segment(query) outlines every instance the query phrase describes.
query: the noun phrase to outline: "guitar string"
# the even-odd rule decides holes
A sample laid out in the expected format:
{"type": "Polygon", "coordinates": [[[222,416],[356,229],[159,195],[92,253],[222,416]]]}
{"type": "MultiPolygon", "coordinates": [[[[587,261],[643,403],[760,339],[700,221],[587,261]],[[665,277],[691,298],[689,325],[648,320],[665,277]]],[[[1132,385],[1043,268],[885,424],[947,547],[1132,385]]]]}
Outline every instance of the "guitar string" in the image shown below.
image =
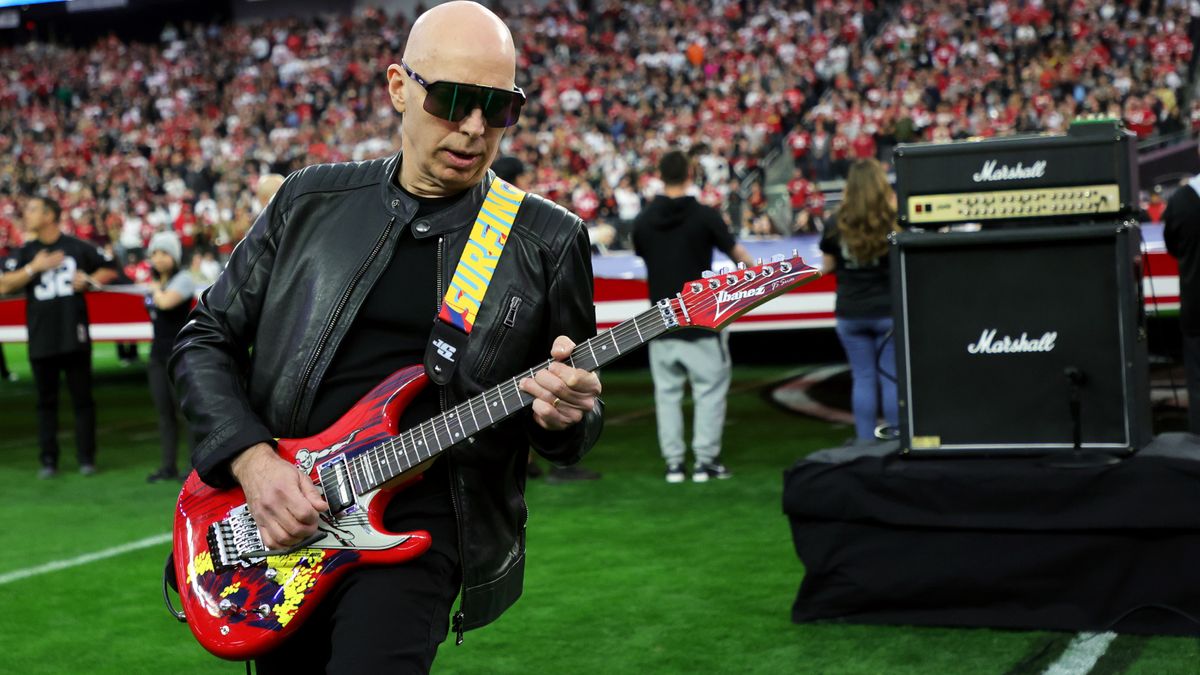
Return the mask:
{"type": "MultiPolygon", "coordinates": [[[[355,485],[355,493],[360,494],[369,491],[417,465],[432,458],[461,441],[461,434],[456,434],[450,426],[452,421],[458,420],[461,432],[466,433],[465,425],[461,422],[465,407],[474,417],[476,401],[481,401],[486,412],[490,393],[495,392],[496,403],[505,403],[510,395],[515,394],[514,408],[509,410],[507,405],[502,420],[531,404],[534,398],[519,388],[520,381],[527,377],[533,377],[553,363],[551,359],[461,403],[439,415],[400,433],[374,447],[370,448],[350,461],[356,465],[360,485],[364,486],[361,493],[355,485]],[[417,429],[423,431],[427,426],[441,446],[440,430],[444,432],[449,444],[433,450],[426,456],[415,446],[414,450],[420,461],[403,466],[396,447],[408,455],[404,435],[410,436],[409,443],[414,443],[417,429]],[[384,464],[392,475],[382,481],[368,479],[367,471],[372,471],[371,467],[364,468],[360,463],[371,462],[382,472],[384,464]],[[393,470],[389,452],[401,467],[398,471],[393,470]],[[505,392],[510,386],[513,391],[505,392]]],[[[653,334],[649,340],[642,338],[638,321],[663,318],[661,307],[655,306],[613,328],[603,332],[576,346],[568,360],[573,366],[576,355],[586,351],[592,352],[593,365],[588,371],[600,368],[600,360],[595,357],[595,344],[604,339],[611,339],[619,355],[624,352],[617,343],[636,334],[640,338],[625,349],[635,348],[661,335],[666,330],[653,334]]],[[[717,294],[709,293],[692,307],[692,311],[705,311],[720,303],[717,294]]],[[[726,287],[731,289],[758,279],[761,273],[747,279],[742,270],[735,273],[742,278],[726,287]]],[[[794,271],[781,273],[783,278],[815,270],[802,264],[792,264],[794,271]]],[[[683,307],[679,298],[671,298],[672,308],[678,317],[676,306],[683,307]]],[[[490,427],[497,419],[489,413],[490,427]]],[[[476,427],[475,433],[487,427],[476,427]]],[[[708,285],[703,281],[690,282],[708,285]]],[[[657,329],[661,326],[648,327],[657,329]]]]}
{"type": "MultiPolygon", "coordinates": [[[[350,460],[359,476],[363,492],[354,491],[360,495],[373,489],[457,444],[466,432],[462,418],[465,411],[475,417],[476,401],[481,402],[490,424],[477,427],[475,433],[495,424],[498,420],[488,412],[489,394],[495,393],[496,402],[504,405],[505,413],[499,417],[501,421],[532,404],[534,397],[520,389],[519,383],[527,377],[534,377],[556,361],[550,359],[468,399],[444,412],[369,448],[350,460]],[[449,444],[431,451],[427,441],[422,444],[430,454],[423,457],[415,433],[428,427],[440,445],[439,422],[449,444]],[[382,481],[369,480],[366,473],[372,469],[361,464],[370,461],[383,473],[384,465],[392,475],[382,481]],[[407,459],[409,446],[419,459],[404,466],[397,450],[402,450],[407,459]],[[515,407],[510,410],[506,404],[511,394],[516,394],[515,407]],[[457,420],[462,434],[453,433],[450,423],[457,420]],[[394,472],[389,454],[401,468],[394,472]],[[504,391],[511,386],[512,393],[504,391]],[[410,437],[405,444],[405,435],[410,437]]],[[[663,307],[656,305],[636,316],[577,345],[567,360],[574,367],[576,355],[585,356],[584,351],[590,352],[593,363],[588,372],[600,368],[600,359],[596,357],[595,348],[599,341],[611,339],[619,355],[631,348],[636,348],[672,330],[666,327],[663,307]],[[665,328],[644,339],[638,321],[655,319],[662,321],[660,326],[647,326],[647,330],[665,328]],[[619,344],[636,335],[637,339],[622,350],[619,344]]],[[[743,269],[692,282],[709,286],[707,279],[733,274],[740,278],[725,289],[732,289],[763,278],[761,272],[748,279],[743,269]]],[[[719,305],[719,293],[711,292],[690,307],[692,312],[701,312],[719,305]]],[[[670,311],[675,315],[678,328],[689,327],[678,320],[685,300],[670,297],[670,311]]],[[[791,263],[792,271],[780,273],[782,279],[816,270],[803,264],[791,263]]],[[[706,288],[710,291],[723,290],[719,288],[706,288]]]]}

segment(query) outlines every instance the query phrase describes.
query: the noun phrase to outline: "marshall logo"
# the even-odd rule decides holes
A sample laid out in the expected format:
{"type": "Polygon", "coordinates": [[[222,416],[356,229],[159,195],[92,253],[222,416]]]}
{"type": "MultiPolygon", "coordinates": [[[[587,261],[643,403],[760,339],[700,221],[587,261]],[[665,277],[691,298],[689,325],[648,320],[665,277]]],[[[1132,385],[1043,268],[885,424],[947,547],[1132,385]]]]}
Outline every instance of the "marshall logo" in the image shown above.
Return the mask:
{"type": "Polygon", "coordinates": [[[984,182],[1018,180],[1044,177],[1047,165],[1046,160],[1040,160],[1027,167],[1020,162],[1013,166],[1008,165],[998,166],[997,160],[989,160],[984,163],[982,170],[973,174],[974,183],[984,182]]]}
{"type": "Polygon", "coordinates": [[[453,346],[440,339],[438,339],[433,342],[433,346],[437,349],[437,354],[448,361],[453,362],[456,348],[453,346]]]}
{"type": "Polygon", "coordinates": [[[1023,333],[1018,337],[1004,336],[997,340],[997,329],[984,329],[978,341],[968,345],[967,351],[972,354],[997,354],[1043,352],[1049,352],[1054,349],[1057,332],[1046,332],[1039,338],[1030,340],[1027,333],[1023,333]]]}
{"type": "Polygon", "coordinates": [[[766,290],[765,286],[755,289],[751,289],[732,292],[720,291],[717,296],[717,303],[734,302],[751,297],[763,295],[766,290]]]}

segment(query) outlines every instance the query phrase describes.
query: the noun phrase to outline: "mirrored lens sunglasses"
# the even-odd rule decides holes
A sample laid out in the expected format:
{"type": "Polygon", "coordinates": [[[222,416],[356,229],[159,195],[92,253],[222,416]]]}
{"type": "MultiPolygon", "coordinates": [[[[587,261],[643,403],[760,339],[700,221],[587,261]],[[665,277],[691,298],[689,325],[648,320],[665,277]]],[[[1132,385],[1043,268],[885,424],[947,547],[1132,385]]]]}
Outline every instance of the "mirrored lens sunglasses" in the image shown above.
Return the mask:
{"type": "Polygon", "coordinates": [[[505,128],[515,125],[519,118],[521,110],[526,101],[525,93],[518,87],[508,90],[481,85],[442,81],[429,83],[402,61],[401,65],[409,76],[427,91],[423,106],[424,110],[433,116],[452,122],[458,122],[467,117],[477,108],[481,109],[485,123],[492,128],[505,128]]]}

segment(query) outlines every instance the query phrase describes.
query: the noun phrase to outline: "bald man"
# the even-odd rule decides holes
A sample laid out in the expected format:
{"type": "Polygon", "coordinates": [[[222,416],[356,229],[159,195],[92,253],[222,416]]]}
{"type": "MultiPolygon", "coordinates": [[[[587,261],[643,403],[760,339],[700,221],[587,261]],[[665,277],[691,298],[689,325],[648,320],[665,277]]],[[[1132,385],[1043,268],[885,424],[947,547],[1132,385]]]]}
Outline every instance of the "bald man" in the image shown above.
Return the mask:
{"type": "Polygon", "coordinates": [[[281,187],[285,179],[282,175],[275,173],[269,173],[260,177],[255,186],[255,192],[256,198],[260,205],[266,205],[281,187]]]}
{"type": "Polygon", "coordinates": [[[428,11],[415,21],[401,61],[386,68],[389,98],[401,117],[400,152],[372,162],[310,166],[288,177],[181,331],[170,363],[182,406],[197,436],[192,461],[201,480],[217,488],[242,487],[266,549],[295,547],[336,515],[317,486],[274,451],[274,438],[306,438],[331,426],[393,372],[422,364],[429,381],[401,411],[398,428],[404,431],[551,358],[551,365],[519,380],[520,405],[458,438],[434,438],[442,452],[385,508],[382,521],[391,532],[428,531],[433,543],[425,554],[403,565],[362,568],[352,572],[279,649],[259,659],[259,672],[426,672],[449,629],[452,604],[460,598],[452,623],[457,634],[496,620],[521,594],[524,563],[524,459],[530,447],[558,466],[576,463],[595,442],[602,427],[597,375],[564,362],[575,344],[596,333],[587,232],[580,218],[540,197],[494,182],[490,167],[506,129],[516,123],[526,96],[515,84],[515,49],[508,28],[493,13],[473,2],[449,2],[428,11]],[[510,225],[497,221],[497,208],[480,215],[486,198],[492,203],[520,204],[510,225]]]}

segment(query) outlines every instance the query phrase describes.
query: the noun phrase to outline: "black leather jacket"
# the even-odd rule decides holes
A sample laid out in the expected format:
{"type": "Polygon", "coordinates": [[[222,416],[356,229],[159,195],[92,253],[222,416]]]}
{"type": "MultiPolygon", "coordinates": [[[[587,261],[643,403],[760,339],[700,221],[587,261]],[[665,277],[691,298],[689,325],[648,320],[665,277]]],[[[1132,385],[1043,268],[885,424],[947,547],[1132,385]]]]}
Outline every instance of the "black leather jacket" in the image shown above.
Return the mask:
{"type": "MultiPolygon", "coordinates": [[[[410,224],[419,205],[394,185],[400,155],[367,162],[310,166],[290,176],[232,255],[223,274],[203,295],[177,339],[170,366],[182,407],[197,439],[192,461],[202,480],[216,487],[232,487],[229,461],[254,443],[298,436],[326,370],[365,298],[389,262],[403,224],[418,238],[439,237],[439,289],[451,278],[493,173],[454,206],[410,224]]],[[[443,409],[547,359],[554,337],[565,334],[578,343],[595,334],[591,263],[586,230],[577,215],[531,194],[522,205],[466,348],[451,382],[441,392],[443,409]],[[519,319],[506,326],[504,312],[515,295],[521,298],[519,319]]],[[[463,588],[461,628],[485,626],[521,595],[527,510],[524,502],[525,456],[530,445],[554,464],[574,464],[596,442],[602,426],[600,404],[579,424],[561,432],[548,432],[535,425],[527,410],[447,452],[462,555],[463,588]]]]}

